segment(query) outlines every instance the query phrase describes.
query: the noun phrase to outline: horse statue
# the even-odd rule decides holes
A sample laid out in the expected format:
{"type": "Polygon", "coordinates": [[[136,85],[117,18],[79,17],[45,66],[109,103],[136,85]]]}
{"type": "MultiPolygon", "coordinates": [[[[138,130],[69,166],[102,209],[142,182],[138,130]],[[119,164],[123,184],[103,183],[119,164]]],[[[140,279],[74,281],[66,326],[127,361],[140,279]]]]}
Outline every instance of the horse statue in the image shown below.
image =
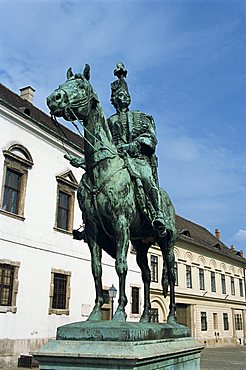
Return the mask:
{"type": "Polygon", "coordinates": [[[90,70],[87,64],[83,73],[73,74],[71,67],[67,72],[67,80],[54,91],[46,100],[52,116],[61,117],[68,121],[76,121],[82,122],[84,129],[84,167],[86,171],[83,175],[77,191],[77,195],[85,226],[84,232],[85,240],[89,246],[96,294],[95,305],[87,320],[102,320],[101,309],[103,304],[102,271],[101,258],[103,249],[116,260],[115,266],[119,281],[119,293],[118,306],[112,320],[123,322],[127,320],[125,310],[127,303],[125,288],[127,269],[127,255],[130,240],[136,252],[136,259],[141,272],[144,289],[144,307],[140,322],[150,322],[151,316],[150,289],[151,273],[148,265],[147,252],[151,245],[158,244],[161,250],[163,257],[162,281],[163,295],[167,296],[169,285],[170,291],[170,302],[167,323],[175,323],[175,298],[174,289],[175,283],[174,260],[174,253],[173,249],[176,238],[175,217],[175,210],[167,193],[161,189],[163,208],[166,219],[166,231],[163,237],[158,236],[150,222],[141,212],[135,193],[135,187],[125,161],[118,153],[97,95],[89,81],[90,75],[90,70]]]}

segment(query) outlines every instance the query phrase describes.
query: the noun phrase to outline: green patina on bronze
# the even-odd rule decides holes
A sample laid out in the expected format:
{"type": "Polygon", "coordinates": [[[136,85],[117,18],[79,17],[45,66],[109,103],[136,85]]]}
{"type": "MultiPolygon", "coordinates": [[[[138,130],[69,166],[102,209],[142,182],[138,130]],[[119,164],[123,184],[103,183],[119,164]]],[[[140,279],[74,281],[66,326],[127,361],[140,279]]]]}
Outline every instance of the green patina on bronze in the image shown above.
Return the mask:
{"type": "Polygon", "coordinates": [[[74,167],[84,167],[85,171],[79,186],[77,195],[85,226],[84,230],[81,234],[77,233],[77,237],[83,238],[90,247],[92,271],[95,283],[96,294],[95,305],[88,320],[101,320],[101,308],[103,304],[102,277],[102,267],[101,263],[102,249],[111,255],[116,261],[115,265],[119,280],[119,296],[118,305],[113,320],[123,323],[126,319],[125,307],[127,303],[127,298],[125,292],[125,285],[127,270],[127,254],[130,239],[136,251],[137,263],[141,270],[144,287],[144,308],[141,318],[141,322],[149,322],[151,317],[150,292],[150,270],[148,265],[147,252],[151,245],[157,243],[162,251],[163,259],[162,285],[165,298],[170,287],[170,301],[168,323],[175,323],[175,304],[174,287],[175,283],[173,247],[176,239],[175,210],[168,195],[164,190],[159,188],[157,172],[157,160],[155,154],[155,150],[157,142],[153,117],[141,112],[129,110],[130,97],[125,79],[126,71],[122,63],[118,63],[114,72],[118,79],[111,84],[112,91],[111,100],[117,112],[107,120],[103,112],[97,95],[89,81],[90,75],[90,69],[87,64],[83,74],[79,73],[74,75],[70,68],[67,73],[67,80],[46,99],[52,115],[63,118],[70,122],[78,121],[83,122],[84,130],[84,158],[66,157],[74,167]]]}

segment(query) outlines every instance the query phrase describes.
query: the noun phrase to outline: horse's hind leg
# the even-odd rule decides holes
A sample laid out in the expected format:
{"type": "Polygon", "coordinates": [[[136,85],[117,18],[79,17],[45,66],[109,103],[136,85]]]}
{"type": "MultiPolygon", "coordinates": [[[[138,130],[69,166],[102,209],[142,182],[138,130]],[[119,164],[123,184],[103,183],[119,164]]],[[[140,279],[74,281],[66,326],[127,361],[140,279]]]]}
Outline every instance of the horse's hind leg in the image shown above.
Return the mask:
{"type": "Polygon", "coordinates": [[[168,323],[176,323],[175,312],[176,312],[175,295],[175,274],[174,270],[175,260],[174,252],[173,248],[174,244],[173,240],[169,232],[168,232],[165,238],[161,238],[158,244],[160,245],[162,251],[163,259],[162,283],[164,297],[166,297],[168,289],[168,284],[170,288],[170,301],[168,318],[167,319],[168,323]]]}
{"type": "Polygon", "coordinates": [[[150,289],[151,275],[148,263],[147,253],[151,243],[147,244],[145,244],[141,241],[134,241],[133,244],[136,250],[137,255],[136,256],[138,265],[141,270],[143,284],[144,286],[144,308],[140,321],[143,322],[150,322],[151,315],[150,314],[151,305],[150,302],[150,289]]]}
{"type": "Polygon", "coordinates": [[[93,309],[88,318],[89,321],[96,320],[101,320],[102,318],[101,308],[103,304],[103,300],[102,279],[102,270],[101,261],[102,253],[101,249],[96,240],[96,235],[95,231],[91,229],[90,231],[86,230],[86,235],[91,254],[91,262],[92,272],[94,280],[96,293],[95,305],[93,309]]]}
{"type": "Polygon", "coordinates": [[[170,287],[170,302],[168,320],[169,323],[176,323],[176,313],[175,294],[175,273],[174,269],[175,263],[175,259],[173,247],[173,243],[169,242],[168,248],[168,252],[166,257],[168,268],[168,275],[170,287]]]}

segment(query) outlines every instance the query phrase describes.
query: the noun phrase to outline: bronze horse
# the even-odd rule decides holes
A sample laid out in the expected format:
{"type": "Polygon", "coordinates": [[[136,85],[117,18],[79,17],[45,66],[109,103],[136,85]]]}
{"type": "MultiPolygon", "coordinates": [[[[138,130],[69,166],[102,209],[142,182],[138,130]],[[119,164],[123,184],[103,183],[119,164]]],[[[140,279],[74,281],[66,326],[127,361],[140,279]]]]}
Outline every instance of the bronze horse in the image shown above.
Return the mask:
{"type": "Polygon", "coordinates": [[[176,238],[175,217],[175,210],[166,192],[162,189],[162,197],[166,218],[166,233],[164,237],[159,237],[148,220],[140,211],[135,194],[135,186],[123,159],[117,152],[105,116],[95,92],[89,81],[90,74],[88,64],[83,73],[73,74],[70,68],[67,73],[67,80],[46,99],[52,115],[63,118],[68,121],[82,120],[84,127],[84,138],[85,172],[80,183],[77,194],[80,207],[85,225],[85,237],[90,249],[92,269],[95,285],[96,294],[95,305],[88,320],[101,320],[101,308],[103,304],[102,275],[101,256],[102,258],[102,248],[116,260],[115,266],[119,279],[119,297],[117,309],[112,320],[121,321],[126,321],[125,307],[127,303],[125,285],[127,270],[127,254],[130,240],[136,251],[137,263],[141,270],[144,287],[144,308],[141,318],[141,322],[149,322],[151,317],[150,290],[150,283],[151,279],[147,256],[148,249],[155,243],[159,244],[163,257],[162,285],[165,298],[170,286],[170,302],[168,319],[169,323],[175,322],[175,305],[174,288],[175,284],[174,261],[174,254],[173,249],[176,238]]]}

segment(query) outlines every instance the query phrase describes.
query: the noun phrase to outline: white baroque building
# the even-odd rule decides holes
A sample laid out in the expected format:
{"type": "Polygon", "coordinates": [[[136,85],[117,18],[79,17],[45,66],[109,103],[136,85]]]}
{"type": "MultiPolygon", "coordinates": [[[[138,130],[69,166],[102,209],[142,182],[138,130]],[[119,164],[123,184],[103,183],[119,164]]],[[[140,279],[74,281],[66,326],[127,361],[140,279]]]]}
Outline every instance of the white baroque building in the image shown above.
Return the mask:
{"type": "MultiPolygon", "coordinates": [[[[245,291],[245,273],[246,261],[243,257],[242,251],[237,252],[233,246],[227,248],[220,239],[220,231],[215,229],[216,237],[203,227],[176,215],[178,234],[178,238],[175,249],[176,294],[177,312],[177,321],[190,327],[192,335],[205,345],[228,345],[233,344],[242,345],[246,344],[246,314],[245,291]]],[[[163,300],[161,289],[161,271],[162,259],[158,247],[153,246],[149,255],[152,279],[151,288],[152,293],[151,300],[156,320],[165,321],[168,310],[168,301],[163,300]]]]}
{"type": "MultiPolygon", "coordinates": [[[[83,149],[83,139],[63,126],[62,133],[53,123],[49,117],[31,103],[35,92],[30,86],[21,90],[21,95],[19,96],[0,84],[0,183],[2,184],[0,196],[0,369],[17,363],[18,357],[35,350],[50,338],[55,337],[57,327],[70,322],[85,320],[93,306],[95,297],[89,250],[87,245],[72,238],[72,230],[82,224],[81,214],[76,199],[76,191],[83,170],[71,167],[63,155],[67,152],[75,156],[81,156],[83,149]]],[[[189,326],[193,335],[206,344],[214,344],[245,343],[246,332],[245,279],[244,273],[246,262],[241,253],[229,249],[219,240],[202,227],[177,216],[177,224],[179,236],[175,249],[177,285],[176,290],[177,312],[178,321],[189,326]]],[[[153,321],[162,322],[166,320],[168,309],[168,297],[165,301],[162,295],[160,282],[162,263],[161,254],[157,246],[152,246],[149,255],[152,277],[151,294],[153,321]]],[[[130,250],[128,258],[127,294],[130,298],[127,307],[128,320],[138,321],[142,311],[143,293],[140,271],[136,264],[134,251],[130,250]]],[[[103,309],[104,320],[112,317],[113,303],[108,294],[108,290],[113,283],[118,290],[118,280],[114,266],[114,259],[103,253],[103,282],[105,298],[103,309]]]]}

